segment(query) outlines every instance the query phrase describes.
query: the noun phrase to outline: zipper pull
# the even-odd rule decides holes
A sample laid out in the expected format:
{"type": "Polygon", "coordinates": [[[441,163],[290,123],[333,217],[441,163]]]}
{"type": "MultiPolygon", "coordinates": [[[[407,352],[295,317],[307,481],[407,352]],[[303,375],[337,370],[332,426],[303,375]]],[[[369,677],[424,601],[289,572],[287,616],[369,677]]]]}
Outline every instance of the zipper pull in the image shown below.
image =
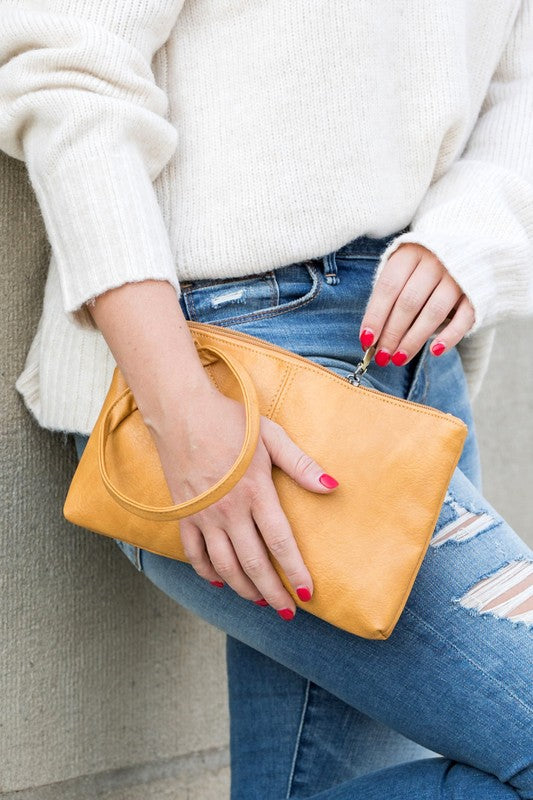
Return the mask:
{"type": "Polygon", "coordinates": [[[365,373],[376,350],[376,345],[371,345],[365,352],[363,359],[359,362],[351,375],[345,376],[348,381],[353,385],[359,386],[361,376],[365,373]]]}

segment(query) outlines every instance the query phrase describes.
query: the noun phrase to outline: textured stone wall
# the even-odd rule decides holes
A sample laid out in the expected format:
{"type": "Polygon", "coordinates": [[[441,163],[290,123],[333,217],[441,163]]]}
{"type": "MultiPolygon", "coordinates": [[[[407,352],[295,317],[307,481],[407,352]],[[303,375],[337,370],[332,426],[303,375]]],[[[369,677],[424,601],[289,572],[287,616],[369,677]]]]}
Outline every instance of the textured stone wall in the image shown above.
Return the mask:
{"type": "Polygon", "coordinates": [[[475,402],[474,409],[483,465],[483,490],[488,499],[528,544],[533,548],[533,319],[528,318],[499,326],[489,372],[485,380],[482,392],[475,402]]]}
{"type": "MultiPolygon", "coordinates": [[[[2,282],[1,447],[3,512],[1,533],[0,686],[0,797],[28,800],[201,800],[228,796],[227,714],[222,634],[178,607],[139,574],[111,541],[77,529],[64,521],[60,510],[76,461],[72,439],[37,428],[14,388],[38,319],[49,252],[41,217],[23,165],[0,154],[0,254],[2,282]]],[[[500,512],[505,513],[523,536],[531,536],[532,507],[533,382],[530,354],[533,326],[530,321],[502,328],[488,390],[476,408],[485,465],[486,493],[500,512]]]]}
{"type": "Polygon", "coordinates": [[[18,800],[87,800],[97,797],[107,800],[219,799],[227,794],[228,781],[227,720],[223,634],[184,611],[140,575],[113,542],[72,526],[62,519],[62,503],[77,460],[72,438],[38,428],[14,387],[39,317],[49,251],[41,217],[23,165],[0,154],[0,240],[2,376],[1,395],[2,421],[0,431],[3,504],[0,543],[1,606],[0,611],[0,796],[10,797],[14,791],[18,800]]]}

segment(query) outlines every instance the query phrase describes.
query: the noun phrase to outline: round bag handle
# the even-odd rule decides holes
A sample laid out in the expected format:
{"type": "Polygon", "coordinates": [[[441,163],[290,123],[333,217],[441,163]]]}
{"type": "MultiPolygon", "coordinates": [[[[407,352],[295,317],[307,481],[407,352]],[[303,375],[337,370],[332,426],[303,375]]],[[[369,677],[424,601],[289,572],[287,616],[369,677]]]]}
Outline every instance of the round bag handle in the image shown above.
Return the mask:
{"type": "MultiPolygon", "coordinates": [[[[126,510],[142,518],[161,521],[177,520],[200,511],[217,501],[231,490],[246,472],[256,450],[260,428],[260,418],[259,405],[256,390],[251,377],[246,369],[237,361],[222,350],[211,345],[201,345],[195,342],[198,349],[207,351],[224,361],[238,382],[244,403],[246,415],[246,427],[244,439],[240,452],[231,468],[211,487],[195,497],[178,504],[164,507],[159,507],[142,504],[124,494],[113,484],[107,469],[105,457],[106,443],[109,437],[109,429],[112,422],[117,423],[116,416],[111,413],[124,398],[132,396],[129,388],[122,393],[107,411],[100,426],[98,446],[98,460],[101,478],[107,490],[114,500],[126,510]]],[[[126,418],[131,411],[131,403],[124,414],[118,421],[126,418]]]]}

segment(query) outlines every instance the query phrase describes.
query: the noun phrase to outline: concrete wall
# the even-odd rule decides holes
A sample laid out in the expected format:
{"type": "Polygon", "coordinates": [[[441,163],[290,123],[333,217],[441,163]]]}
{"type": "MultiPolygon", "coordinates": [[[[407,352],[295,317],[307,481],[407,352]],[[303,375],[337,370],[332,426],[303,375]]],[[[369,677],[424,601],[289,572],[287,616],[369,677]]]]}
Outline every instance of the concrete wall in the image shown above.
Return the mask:
{"type": "MultiPolygon", "coordinates": [[[[1,442],[3,515],[1,536],[0,687],[0,796],[20,800],[173,800],[226,798],[228,783],[227,722],[223,635],[177,606],[137,573],[112,542],[74,528],[62,520],[61,507],[76,461],[72,440],[37,428],[13,387],[37,323],[49,251],[41,218],[23,165],[0,154],[0,239],[2,326],[1,442]]],[[[530,536],[533,506],[532,419],[533,379],[530,354],[533,326],[530,321],[505,327],[500,334],[489,391],[478,405],[478,426],[483,448],[486,494],[523,536],[530,536]]]]}
{"type": "Polygon", "coordinates": [[[78,529],[63,520],[61,510],[68,482],[77,464],[72,439],[40,429],[27,412],[14,386],[38,320],[49,252],[41,217],[23,165],[0,154],[0,251],[2,343],[1,425],[2,497],[0,642],[0,796],[28,800],[86,800],[97,797],[107,800],[209,800],[226,796],[228,783],[228,740],[223,635],[177,606],[138,573],[113,542],[78,529]]]}
{"type": "Polygon", "coordinates": [[[509,322],[499,328],[489,371],[482,390],[475,403],[474,409],[480,444],[483,470],[483,491],[491,503],[528,544],[533,548],[533,319],[509,322]]]}

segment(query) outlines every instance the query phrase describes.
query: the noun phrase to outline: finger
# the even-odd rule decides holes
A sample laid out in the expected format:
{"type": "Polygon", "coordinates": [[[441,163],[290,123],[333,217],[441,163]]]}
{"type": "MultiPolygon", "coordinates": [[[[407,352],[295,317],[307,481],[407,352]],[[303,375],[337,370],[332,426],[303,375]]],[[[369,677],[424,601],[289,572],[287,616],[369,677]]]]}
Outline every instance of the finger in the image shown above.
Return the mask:
{"type": "Polygon", "coordinates": [[[462,292],[453,279],[446,274],[430,296],[417,317],[399,343],[392,356],[392,362],[398,366],[405,364],[414,356],[447,317],[457,303],[462,292]]]}
{"type": "Polygon", "coordinates": [[[398,348],[400,342],[434,290],[444,275],[444,268],[433,256],[422,257],[422,259],[405,284],[397,298],[380,335],[378,349],[375,356],[376,363],[381,366],[388,364],[391,356],[398,348]]]}
{"type": "Polygon", "coordinates": [[[386,262],[374,286],[362,319],[359,336],[364,349],[376,343],[381,334],[384,325],[397,298],[410,276],[417,266],[422,256],[422,250],[413,245],[409,246],[404,245],[399,247],[386,262]]]}
{"type": "Polygon", "coordinates": [[[291,596],[282,583],[269,557],[268,552],[262,537],[264,532],[257,529],[252,518],[248,517],[233,526],[228,534],[230,538],[235,552],[243,570],[266,601],[278,611],[284,610],[294,615],[295,605],[291,596]]]}
{"type": "Polygon", "coordinates": [[[463,296],[452,319],[449,323],[439,334],[430,347],[430,352],[434,355],[440,355],[455,346],[473,326],[475,319],[475,312],[470,302],[466,296],[463,296]]]}
{"type": "Polygon", "coordinates": [[[270,483],[256,498],[251,507],[254,520],[267,547],[281,567],[286,576],[301,600],[305,601],[310,600],[313,592],[313,584],[311,575],[305,564],[295,539],[289,522],[280,504],[274,484],[270,483]]]}
{"type": "Polygon", "coordinates": [[[244,572],[227,533],[221,529],[211,529],[202,531],[206,548],[213,566],[220,578],[245,599],[254,601],[261,596],[259,591],[244,572]]]}
{"type": "Polygon", "coordinates": [[[338,486],[338,481],[330,475],[307,454],[299,448],[280,425],[262,416],[261,422],[262,428],[262,439],[272,462],[279,467],[304,488],[319,493],[327,493],[338,486]]]}
{"type": "Polygon", "coordinates": [[[188,521],[183,520],[180,524],[180,538],[186,555],[188,560],[197,573],[201,577],[217,585],[224,585],[221,577],[214,568],[205,547],[205,541],[199,528],[195,525],[188,521]]]}

